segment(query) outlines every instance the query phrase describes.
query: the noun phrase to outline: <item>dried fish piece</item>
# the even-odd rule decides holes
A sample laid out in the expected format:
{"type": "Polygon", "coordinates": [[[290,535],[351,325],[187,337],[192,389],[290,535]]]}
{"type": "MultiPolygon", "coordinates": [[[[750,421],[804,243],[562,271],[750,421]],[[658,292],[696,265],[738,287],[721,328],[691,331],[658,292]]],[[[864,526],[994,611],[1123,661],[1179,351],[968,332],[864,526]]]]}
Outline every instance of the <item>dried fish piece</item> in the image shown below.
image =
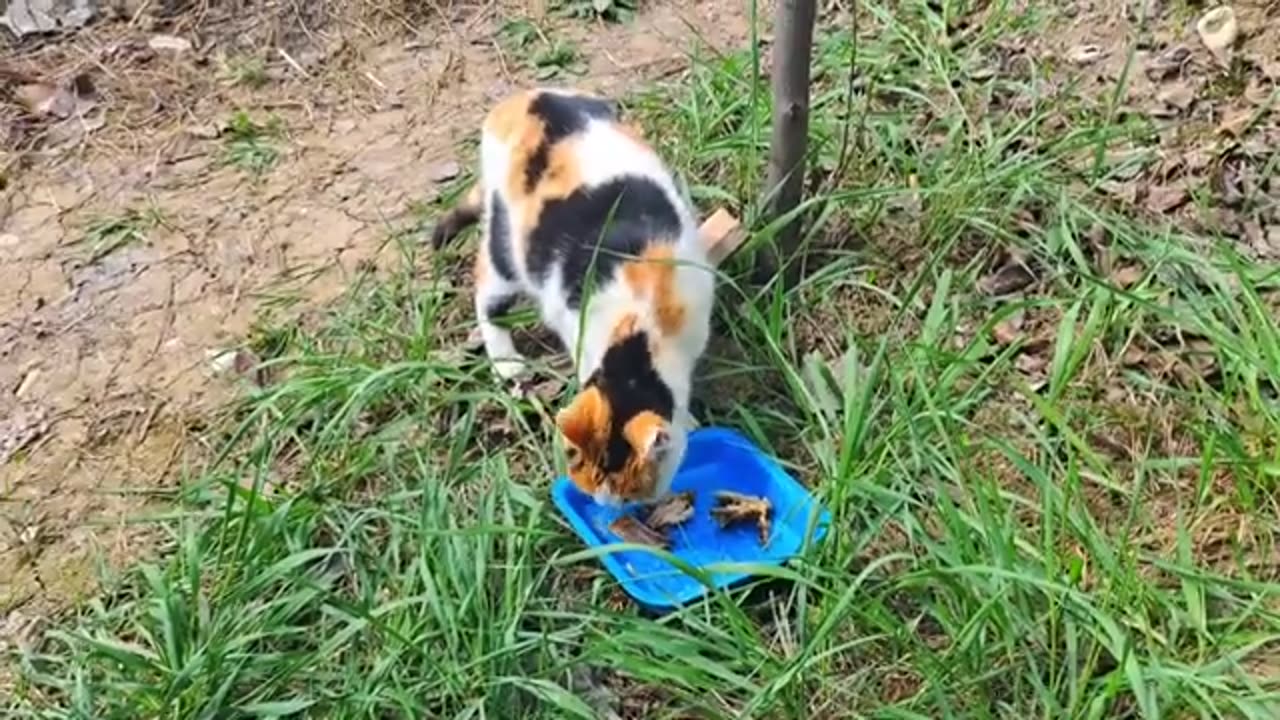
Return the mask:
{"type": "Polygon", "coordinates": [[[645,517],[644,522],[649,528],[656,530],[681,524],[693,516],[694,492],[688,491],[672,495],[654,504],[645,517]]]}
{"type": "Polygon", "coordinates": [[[759,530],[759,540],[761,545],[767,544],[770,533],[771,504],[767,498],[752,496],[729,491],[716,492],[717,506],[710,512],[722,528],[735,523],[747,521],[755,519],[759,530]]]}
{"type": "Polygon", "coordinates": [[[623,515],[608,525],[609,530],[625,542],[648,545],[667,549],[670,545],[670,541],[666,536],[650,527],[636,518],[629,515],[623,515]]]}

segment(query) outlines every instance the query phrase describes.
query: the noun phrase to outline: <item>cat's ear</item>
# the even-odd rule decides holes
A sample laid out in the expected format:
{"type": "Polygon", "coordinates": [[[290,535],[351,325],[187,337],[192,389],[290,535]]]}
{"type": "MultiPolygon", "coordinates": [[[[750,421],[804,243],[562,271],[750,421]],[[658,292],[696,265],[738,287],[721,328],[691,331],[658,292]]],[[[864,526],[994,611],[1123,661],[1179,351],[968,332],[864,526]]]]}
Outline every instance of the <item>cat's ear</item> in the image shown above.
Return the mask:
{"type": "Polygon", "coordinates": [[[670,423],[654,412],[644,410],[633,418],[625,425],[623,433],[636,456],[648,463],[661,463],[672,449],[672,440],[670,423]]]}
{"type": "Polygon", "coordinates": [[[594,446],[596,439],[606,434],[609,417],[609,411],[603,396],[596,387],[588,387],[577,395],[568,406],[558,412],[556,418],[557,427],[567,442],[581,450],[594,446]]]}

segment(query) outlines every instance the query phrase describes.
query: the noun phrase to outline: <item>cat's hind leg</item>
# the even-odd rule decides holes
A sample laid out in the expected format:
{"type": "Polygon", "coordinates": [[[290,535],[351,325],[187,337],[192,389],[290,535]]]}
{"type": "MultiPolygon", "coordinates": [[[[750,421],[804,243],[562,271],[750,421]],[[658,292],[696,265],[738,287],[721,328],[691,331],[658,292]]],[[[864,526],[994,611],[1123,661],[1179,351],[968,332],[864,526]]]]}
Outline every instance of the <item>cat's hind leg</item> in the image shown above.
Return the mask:
{"type": "Polygon", "coordinates": [[[489,249],[486,242],[477,253],[475,272],[475,293],[474,297],[476,318],[486,353],[497,375],[504,380],[514,380],[526,366],[526,360],[516,349],[510,330],[494,321],[506,316],[522,296],[518,282],[507,278],[493,268],[489,256],[489,249]]]}

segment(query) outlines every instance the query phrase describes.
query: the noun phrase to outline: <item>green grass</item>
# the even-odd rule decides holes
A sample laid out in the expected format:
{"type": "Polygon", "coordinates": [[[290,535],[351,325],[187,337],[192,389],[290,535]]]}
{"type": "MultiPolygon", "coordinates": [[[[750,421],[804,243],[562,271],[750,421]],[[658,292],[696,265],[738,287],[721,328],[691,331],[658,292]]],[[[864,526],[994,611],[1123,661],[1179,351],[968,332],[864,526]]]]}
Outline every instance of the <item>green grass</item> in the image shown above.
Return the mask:
{"type": "Polygon", "coordinates": [[[507,21],[498,31],[505,50],[514,57],[522,58],[522,63],[537,81],[544,81],[564,75],[582,75],[585,71],[585,62],[578,49],[573,43],[551,36],[530,19],[521,17],[507,21]]]}
{"type": "Polygon", "coordinates": [[[87,263],[92,264],[123,248],[146,241],[146,233],[164,223],[164,217],[158,208],[151,207],[144,210],[131,209],[117,216],[104,217],[93,220],[85,228],[82,243],[87,249],[87,263]]]}
{"type": "Polygon", "coordinates": [[[227,59],[223,65],[221,74],[224,81],[229,85],[245,87],[251,89],[259,89],[266,86],[270,82],[266,62],[260,57],[249,55],[239,55],[227,59]]]}
{"type": "MultiPolygon", "coordinates": [[[[825,543],[770,580],[655,619],[634,611],[550,507],[546,486],[557,464],[545,406],[505,395],[480,361],[456,350],[470,328],[468,288],[456,279],[462,251],[418,256],[407,234],[394,231],[405,257],[399,272],[361,276],[342,303],[296,325],[260,328],[255,346],[279,372],[277,383],[247,391],[214,443],[225,451],[183,483],[183,516],[162,521],[170,536],[163,562],[133,569],[56,626],[40,649],[21,658],[24,678],[8,712],[15,717],[379,717],[522,718],[662,717],[759,718],[1274,718],[1280,711],[1280,601],[1276,493],[1280,475],[1280,272],[1244,259],[1225,238],[1195,238],[1106,202],[1095,188],[1128,169],[1110,165],[1104,150],[1122,141],[1146,143],[1151,130],[1043,84],[1044,68],[972,80],[1002,35],[1039,31],[1039,19],[995,14],[962,46],[942,42],[944,19],[921,7],[868,5],[852,102],[846,98],[847,33],[820,35],[812,161],[834,172],[847,134],[846,172],[809,205],[813,268],[793,290],[745,285],[746,256],[727,267],[704,396],[705,420],[739,427],[782,458],[829,505],[836,525],[825,543]],[[1038,284],[1015,299],[991,299],[976,288],[1003,247],[1028,253],[1038,265],[1038,284]],[[1019,311],[1026,318],[1011,344],[996,343],[992,330],[1019,311]],[[983,114],[974,108],[1032,91],[1037,100],[983,114]],[[1145,270],[1122,289],[1107,268],[1128,262],[1145,270]]],[[[754,208],[770,109],[748,53],[700,62],[689,78],[630,98],[628,104],[692,184],[702,206],[729,201],[753,224],[753,243],[768,242],[773,229],[754,208]]]]}
{"type": "Polygon", "coordinates": [[[236,167],[253,176],[261,176],[275,166],[281,157],[279,145],[283,137],[283,127],[278,118],[273,117],[264,122],[257,121],[246,111],[238,111],[231,119],[223,135],[224,139],[223,161],[227,164],[236,167]]]}

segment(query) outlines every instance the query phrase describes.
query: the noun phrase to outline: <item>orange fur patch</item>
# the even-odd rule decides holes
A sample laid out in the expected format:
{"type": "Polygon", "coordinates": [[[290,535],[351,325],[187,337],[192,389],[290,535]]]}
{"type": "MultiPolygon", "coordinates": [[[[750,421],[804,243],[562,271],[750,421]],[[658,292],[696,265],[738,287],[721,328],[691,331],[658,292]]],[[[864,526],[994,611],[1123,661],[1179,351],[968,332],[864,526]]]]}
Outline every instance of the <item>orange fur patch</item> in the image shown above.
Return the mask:
{"type": "MultiPolygon", "coordinates": [[[[576,138],[569,137],[551,147],[548,153],[547,166],[540,181],[531,194],[524,194],[524,168],[528,166],[529,156],[512,161],[521,169],[517,175],[513,169],[508,190],[514,192],[518,186],[520,202],[520,210],[513,224],[513,242],[518,257],[523,258],[525,251],[524,241],[536,226],[545,202],[566,198],[580,188],[582,181],[580,165],[577,158],[576,138]]],[[[528,151],[531,155],[536,146],[528,151]]]]}
{"type": "Polygon", "coordinates": [[[582,180],[581,169],[577,154],[577,140],[571,136],[558,143],[549,150],[547,168],[535,193],[542,202],[566,198],[581,187],[582,180]]]}
{"type": "Polygon", "coordinates": [[[623,436],[631,446],[635,454],[642,457],[646,455],[651,441],[657,432],[663,430],[666,426],[666,421],[659,415],[651,411],[644,411],[637,414],[626,423],[622,432],[623,436]]]}
{"type": "Polygon", "coordinates": [[[615,324],[610,336],[610,345],[613,345],[634,335],[638,328],[638,318],[636,314],[632,313],[626,313],[615,324]]]}
{"type": "Polygon", "coordinates": [[[578,394],[568,406],[557,415],[557,425],[566,439],[582,450],[588,450],[606,443],[611,414],[608,400],[597,387],[588,387],[578,394]]]}
{"type": "Polygon", "coordinates": [[[497,139],[504,142],[510,142],[515,135],[524,131],[530,120],[529,109],[532,102],[536,95],[535,91],[526,91],[508,97],[494,106],[486,118],[483,127],[484,131],[492,135],[497,139]]]}
{"type": "Polygon", "coordinates": [[[475,255],[473,269],[473,284],[478,285],[482,284],[488,277],[489,271],[489,264],[487,244],[482,242],[480,247],[475,255]]]}
{"type": "Polygon", "coordinates": [[[670,336],[678,334],[684,326],[686,309],[678,294],[675,279],[676,267],[673,248],[667,244],[658,244],[648,247],[638,259],[626,262],[622,269],[624,280],[636,294],[648,296],[653,302],[658,326],[663,335],[670,336]]]}
{"type": "Polygon", "coordinates": [[[630,499],[648,497],[652,491],[657,475],[658,468],[650,459],[651,444],[657,433],[665,428],[666,422],[658,415],[650,411],[645,411],[638,414],[627,422],[621,431],[632,451],[624,468],[613,480],[613,492],[622,497],[630,499]]]}
{"type": "Polygon", "coordinates": [[[607,399],[597,387],[588,387],[577,395],[571,403],[557,414],[556,420],[557,426],[567,445],[581,454],[582,461],[576,467],[570,468],[569,474],[572,481],[586,493],[594,493],[605,478],[600,465],[607,444],[612,412],[607,399]]]}
{"type": "MultiPolygon", "coordinates": [[[[506,185],[508,199],[516,206],[509,209],[513,222],[513,238],[523,236],[523,224],[537,217],[537,207],[529,207],[530,195],[525,189],[526,167],[545,137],[545,125],[541,118],[530,113],[530,106],[538,96],[538,91],[527,91],[507,98],[494,107],[486,119],[483,130],[508,147],[511,154],[506,185]]],[[[517,252],[515,257],[523,257],[522,253],[517,252]]],[[[533,196],[538,196],[536,187],[533,196]]]]}
{"type": "MultiPolygon", "coordinates": [[[[512,256],[522,263],[526,255],[525,241],[540,217],[545,202],[567,197],[580,188],[582,183],[581,167],[577,155],[577,138],[571,136],[560,140],[547,149],[546,166],[536,186],[530,191],[526,186],[528,167],[547,137],[544,120],[530,113],[530,106],[538,96],[538,91],[529,91],[507,99],[494,108],[485,122],[485,131],[507,144],[511,154],[506,183],[506,191],[510,204],[512,256]]],[[[637,131],[633,129],[626,134],[634,133],[638,142],[642,142],[637,131]]]]}
{"type": "Polygon", "coordinates": [[[471,187],[464,196],[459,205],[470,211],[478,213],[482,212],[484,199],[483,195],[484,191],[481,183],[477,181],[471,187]]]}

